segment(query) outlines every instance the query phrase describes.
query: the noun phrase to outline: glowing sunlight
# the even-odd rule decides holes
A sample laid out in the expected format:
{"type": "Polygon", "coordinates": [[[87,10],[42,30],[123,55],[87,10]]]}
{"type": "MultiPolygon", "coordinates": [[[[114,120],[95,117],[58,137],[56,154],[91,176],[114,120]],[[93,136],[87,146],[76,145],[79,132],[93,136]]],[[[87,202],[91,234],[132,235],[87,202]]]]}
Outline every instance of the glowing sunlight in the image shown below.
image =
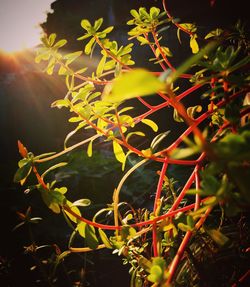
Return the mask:
{"type": "Polygon", "coordinates": [[[30,0],[1,0],[0,7],[0,51],[9,52],[9,53],[14,52],[20,51],[24,49],[31,48],[39,44],[40,38],[41,29],[38,24],[46,21],[46,12],[50,11],[50,5],[54,0],[36,0],[38,1],[30,0]]]}

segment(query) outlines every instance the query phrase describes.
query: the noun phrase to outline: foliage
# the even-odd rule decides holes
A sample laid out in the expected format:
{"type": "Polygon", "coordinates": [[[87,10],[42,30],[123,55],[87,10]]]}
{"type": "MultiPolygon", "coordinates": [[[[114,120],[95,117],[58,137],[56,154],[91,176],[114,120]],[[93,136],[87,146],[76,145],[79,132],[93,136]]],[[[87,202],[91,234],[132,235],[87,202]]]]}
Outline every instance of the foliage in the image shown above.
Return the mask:
{"type": "MultiPolygon", "coordinates": [[[[223,231],[223,216],[218,226],[218,210],[222,211],[226,218],[234,217],[246,212],[250,204],[248,186],[250,156],[249,152],[250,136],[248,119],[249,107],[245,100],[249,98],[249,77],[245,68],[249,64],[248,43],[219,28],[210,32],[203,38],[199,36],[198,27],[190,23],[180,23],[170,15],[163,0],[164,11],[154,7],[148,11],[142,7],[137,11],[131,10],[132,19],[128,21],[130,40],[138,40],[141,46],[151,49],[154,58],[150,60],[162,70],[154,72],[141,68],[131,68],[135,63],[131,55],[133,43],[120,47],[116,41],[107,38],[113,27],[102,28],[103,18],[98,19],[92,24],[86,19],[81,21],[84,35],[77,39],[84,42],[84,53],[91,56],[99,46],[101,57],[95,72],[88,76],[84,75],[87,69],[74,70],[74,64],[81,55],[82,51],[66,54],[60,50],[68,42],[64,39],[57,41],[55,33],[42,38],[43,45],[38,49],[36,62],[43,61],[47,63],[45,71],[49,74],[57,73],[64,77],[68,92],[65,97],[52,103],[52,107],[66,108],[73,114],[68,120],[76,126],[66,137],[63,151],[53,154],[32,155],[20,141],[18,145],[22,159],[18,162],[19,168],[14,177],[14,181],[24,184],[29,175],[33,173],[37,180],[36,189],[40,192],[43,202],[55,213],[62,213],[73,230],[69,241],[68,250],[57,254],[55,268],[68,254],[86,252],[97,249],[108,248],[122,257],[124,264],[130,264],[131,286],[188,286],[195,286],[203,279],[196,266],[188,263],[203,260],[207,254],[201,255],[199,240],[209,243],[214,249],[212,253],[216,254],[218,248],[225,248],[231,240],[223,231]],[[53,160],[82,146],[87,145],[85,151],[90,158],[95,148],[101,143],[111,148],[124,173],[113,193],[112,202],[103,207],[91,219],[84,216],[84,208],[92,203],[86,198],[78,199],[74,202],[68,201],[68,189],[55,178],[48,179],[47,175],[66,166],[70,168],[70,162],[58,162],[44,171],[40,171],[40,164],[53,160]],[[158,182],[155,187],[154,199],[147,207],[133,206],[133,202],[119,200],[125,184],[133,174],[146,164],[157,173],[158,182]],[[194,55],[176,69],[168,59],[174,55],[165,44],[162,34],[169,25],[176,26],[178,39],[181,44],[181,34],[186,33],[190,38],[190,48],[194,55]],[[158,124],[151,116],[167,107],[172,110],[174,121],[187,126],[186,130],[169,145],[165,141],[170,132],[168,127],[162,132],[158,132],[158,124]],[[200,95],[200,104],[195,106],[185,106],[182,100],[195,92],[200,95]],[[171,170],[180,166],[185,166],[187,177],[185,182],[181,182],[177,173],[173,178],[171,170]],[[156,134],[149,145],[141,149],[134,142],[149,138],[151,130],[156,134]],[[71,146],[68,144],[76,134],[87,137],[71,146]],[[161,102],[153,106],[145,97],[153,96],[159,98],[161,102]],[[84,247],[73,247],[79,237],[84,238],[84,247]],[[181,80],[189,87],[178,93],[181,80]],[[137,114],[137,105],[142,105],[147,111],[137,114]],[[128,161],[133,163],[132,167],[128,167],[128,161]],[[129,99],[138,99],[137,103],[129,99]]],[[[30,218],[29,213],[22,216],[27,224],[38,220],[30,218]]],[[[133,190],[137,189],[136,179],[133,183],[133,190]]],[[[237,280],[238,273],[231,280],[237,280]]]]}

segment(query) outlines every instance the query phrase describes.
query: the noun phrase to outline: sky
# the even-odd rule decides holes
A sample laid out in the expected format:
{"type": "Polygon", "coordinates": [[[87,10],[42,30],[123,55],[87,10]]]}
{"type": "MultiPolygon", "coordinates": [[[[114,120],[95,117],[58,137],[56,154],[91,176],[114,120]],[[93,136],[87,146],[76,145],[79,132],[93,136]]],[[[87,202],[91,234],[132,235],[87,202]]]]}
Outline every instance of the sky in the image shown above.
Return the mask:
{"type": "Polygon", "coordinates": [[[0,0],[0,50],[7,52],[15,52],[20,51],[24,49],[33,47],[40,43],[41,29],[38,25],[46,20],[46,14],[50,9],[50,4],[55,0],[0,0]]]}

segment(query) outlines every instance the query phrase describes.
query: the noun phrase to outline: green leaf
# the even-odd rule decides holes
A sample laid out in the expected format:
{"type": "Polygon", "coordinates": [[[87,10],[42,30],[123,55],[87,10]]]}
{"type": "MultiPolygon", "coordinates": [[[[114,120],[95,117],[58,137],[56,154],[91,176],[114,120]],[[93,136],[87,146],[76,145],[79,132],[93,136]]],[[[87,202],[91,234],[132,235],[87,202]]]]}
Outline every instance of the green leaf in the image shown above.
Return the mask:
{"type": "Polygon", "coordinates": [[[97,67],[96,74],[98,78],[103,72],[105,66],[106,60],[106,54],[105,54],[100,61],[97,67]]]}
{"type": "Polygon", "coordinates": [[[150,10],[150,17],[153,19],[157,18],[157,17],[160,13],[160,9],[155,7],[151,7],[150,10]]]}
{"type": "Polygon", "coordinates": [[[50,52],[49,51],[45,51],[47,52],[44,52],[40,54],[39,54],[35,57],[35,61],[36,63],[40,63],[43,59],[43,61],[48,61],[51,56],[50,52]]]}
{"type": "Polygon", "coordinates": [[[56,153],[57,152],[47,152],[49,153],[45,153],[34,157],[34,160],[36,160],[46,157],[50,156],[56,153]]]}
{"type": "Polygon", "coordinates": [[[77,229],[80,235],[84,238],[85,238],[85,229],[87,224],[86,223],[81,221],[81,222],[77,224],[77,229]]]}
{"type": "Polygon", "coordinates": [[[54,45],[54,48],[58,48],[56,49],[63,47],[67,42],[67,40],[63,39],[59,41],[54,45]]]}
{"type": "Polygon", "coordinates": [[[68,65],[74,61],[79,57],[82,55],[82,51],[75,51],[77,52],[70,53],[65,55],[64,58],[65,59],[67,60],[65,64],[68,65]]]}
{"type": "Polygon", "coordinates": [[[21,159],[18,163],[18,167],[20,168],[25,165],[30,161],[28,158],[25,158],[21,159]]]}
{"type": "Polygon", "coordinates": [[[85,237],[87,246],[91,248],[91,249],[95,249],[97,248],[99,243],[95,233],[95,229],[94,227],[87,224],[85,228],[85,237]]]}
{"type": "Polygon", "coordinates": [[[138,261],[138,265],[143,268],[146,272],[150,272],[150,269],[152,265],[151,261],[144,257],[145,256],[140,256],[138,261]]]}
{"type": "Polygon", "coordinates": [[[25,179],[30,173],[32,168],[32,164],[31,161],[27,161],[25,165],[24,163],[16,172],[14,176],[14,182],[18,183],[19,182],[25,179]]]}
{"type": "Polygon", "coordinates": [[[63,107],[69,107],[69,101],[66,99],[60,99],[62,100],[57,100],[51,104],[52,109],[54,107],[60,108],[59,109],[63,107]]]}
{"type": "Polygon", "coordinates": [[[69,163],[65,162],[62,162],[57,164],[56,164],[52,166],[44,172],[41,176],[43,179],[45,176],[46,175],[51,171],[66,165],[69,163]]]}
{"type": "Polygon", "coordinates": [[[103,230],[99,228],[98,231],[101,239],[104,244],[107,248],[112,249],[112,245],[111,245],[109,240],[106,234],[103,230]]]}
{"type": "Polygon", "coordinates": [[[197,36],[195,35],[193,36],[191,36],[190,39],[190,46],[192,50],[192,53],[195,54],[199,52],[199,48],[198,44],[196,40],[197,36]]]}
{"type": "Polygon", "coordinates": [[[82,36],[77,38],[77,40],[84,40],[92,36],[91,34],[87,33],[86,34],[82,36]]]}
{"type": "Polygon", "coordinates": [[[87,153],[88,157],[91,157],[92,156],[93,148],[92,150],[93,142],[94,141],[90,141],[87,148],[87,153]]]}
{"type": "Polygon", "coordinates": [[[178,159],[183,159],[194,155],[200,152],[200,148],[198,146],[194,146],[192,147],[182,148],[178,148],[174,149],[171,153],[171,158],[178,159]]]}
{"type": "Polygon", "coordinates": [[[95,38],[94,37],[90,39],[90,40],[86,45],[84,50],[86,55],[89,55],[91,53],[92,47],[95,42],[95,38]]]}
{"type": "Polygon", "coordinates": [[[158,78],[148,71],[143,69],[134,69],[134,70],[124,73],[117,77],[113,82],[112,88],[111,92],[104,95],[104,100],[112,102],[119,102],[136,97],[141,96],[151,95],[165,88],[165,84],[161,82],[158,78]]]}
{"type": "Polygon", "coordinates": [[[182,74],[189,70],[192,65],[197,64],[198,61],[206,55],[208,55],[211,51],[217,47],[218,43],[213,41],[209,43],[196,54],[191,57],[181,65],[178,69],[174,71],[167,77],[166,81],[168,86],[171,86],[179,77],[182,74]]]}
{"type": "Polygon", "coordinates": [[[101,26],[103,22],[103,18],[99,18],[99,19],[95,21],[94,26],[95,31],[97,31],[101,26]]]}
{"type": "Polygon", "coordinates": [[[113,149],[115,156],[118,161],[122,163],[124,162],[126,158],[123,150],[120,144],[115,140],[113,140],[113,149]]]}
{"type": "Polygon", "coordinates": [[[181,29],[179,27],[177,30],[177,37],[180,44],[181,44],[181,39],[180,35],[181,29]]]}
{"type": "Polygon", "coordinates": [[[91,29],[91,24],[90,23],[87,19],[83,19],[81,22],[81,27],[86,30],[89,31],[90,27],[91,29]]]}
{"type": "MultiPolygon", "coordinates": [[[[73,206],[71,202],[67,200],[66,203],[74,213],[75,213],[79,216],[81,216],[81,213],[79,209],[75,206],[73,206]]],[[[64,209],[65,214],[69,217],[69,219],[75,223],[77,223],[78,219],[74,216],[70,214],[70,213],[65,210],[64,209]]]]}
{"type": "Polygon", "coordinates": [[[53,73],[56,62],[56,59],[55,58],[51,58],[51,60],[50,60],[46,69],[46,71],[48,75],[52,75],[53,73]]]}
{"type": "Polygon", "coordinates": [[[74,206],[78,206],[85,207],[90,205],[91,203],[92,202],[88,199],[80,199],[78,200],[73,202],[71,206],[71,207],[74,206]]]}
{"type": "Polygon", "coordinates": [[[223,32],[223,30],[219,28],[216,29],[208,33],[205,37],[205,39],[208,39],[212,37],[216,37],[220,36],[223,32]]]}
{"type": "Polygon", "coordinates": [[[135,131],[135,132],[128,133],[126,137],[126,141],[130,140],[129,139],[132,135],[145,136],[145,134],[144,133],[139,131],[135,131]]]}
{"type": "Polygon", "coordinates": [[[197,106],[189,107],[187,109],[187,113],[189,117],[194,119],[194,117],[196,113],[200,113],[202,110],[202,106],[200,105],[195,105],[197,106]]]}
{"type": "Polygon", "coordinates": [[[194,228],[195,224],[194,220],[192,216],[188,215],[187,218],[187,224],[192,230],[194,228]]]}
{"type": "Polygon", "coordinates": [[[136,230],[132,227],[131,227],[128,225],[124,225],[123,227],[122,225],[121,234],[123,240],[128,240],[132,238],[136,235],[136,230]]]}
{"type": "Polygon", "coordinates": [[[139,18],[139,16],[138,12],[134,9],[132,9],[131,11],[130,9],[130,14],[135,18],[139,18]]]}
{"type": "Polygon", "coordinates": [[[55,213],[60,213],[60,205],[62,205],[64,204],[66,200],[65,196],[61,193],[55,190],[47,190],[41,189],[40,191],[42,198],[44,202],[48,207],[49,208],[55,213]]]}
{"type": "Polygon", "coordinates": [[[53,190],[60,192],[61,194],[65,194],[67,191],[67,187],[59,187],[61,188],[56,188],[53,190]]]}
{"type": "Polygon", "coordinates": [[[137,39],[141,44],[142,45],[149,44],[149,41],[143,37],[142,36],[138,36],[136,37],[137,39]]]}
{"type": "MultiPolygon", "coordinates": [[[[102,33],[107,34],[111,32],[114,28],[115,27],[112,26],[108,27],[102,31],[102,33]]],[[[105,36],[106,36],[106,35],[105,34],[105,36]]]]}
{"type": "Polygon", "coordinates": [[[171,131],[167,131],[162,133],[161,133],[156,136],[152,141],[150,145],[151,149],[154,150],[157,148],[160,143],[170,132],[171,131]]]}
{"type": "Polygon", "coordinates": [[[218,230],[214,229],[205,229],[209,236],[213,239],[215,243],[221,247],[225,245],[229,242],[229,238],[222,233],[218,230]]]}
{"type": "Polygon", "coordinates": [[[149,119],[142,119],[141,122],[151,127],[154,132],[157,132],[158,131],[158,127],[156,123],[153,121],[149,119]]]}
{"type": "Polygon", "coordinates": [[[54,33],[50,34],[50,36],[48,37],[48,41],[51,47],[52,46],[53,46],[54,43],[57,35],[54,33]]]}
{"type": "Polygon", "coordinates": [[[155,283],[160,283],[161,279],[162,281],[163,272],[160,266],[156,265],[153,265],[150,269],[150,273],[147,278],[148,278],[149,281],[155,283]]]}
{"type": "Polygon", "coordinates": [[[192,231],[193,227],[192,229],[190,226],[183,223],[178,223],[178,225],[177,225],[180,230],[185,232],[190,231],[192,231]]]}
{"type": "Polygon", "coordinates": [[[63,66],[61,66],[58,72],[58,75],[66,75],[71,73],[63,66]]]}
{"type": "MultiPolygon", "coordinates": [[[[66,150],[68,140],[82,128],[85,124],[84,122],[80,122],[76,128],[74,130],[67,134],[67,135],[64,141],[64,147],[66,150]]],[[[74,117],[74,121],[78,120],[78,118],[74,117]]],[[[71,122],[72,120],[72,118],[68,120],[71,122]]]]}

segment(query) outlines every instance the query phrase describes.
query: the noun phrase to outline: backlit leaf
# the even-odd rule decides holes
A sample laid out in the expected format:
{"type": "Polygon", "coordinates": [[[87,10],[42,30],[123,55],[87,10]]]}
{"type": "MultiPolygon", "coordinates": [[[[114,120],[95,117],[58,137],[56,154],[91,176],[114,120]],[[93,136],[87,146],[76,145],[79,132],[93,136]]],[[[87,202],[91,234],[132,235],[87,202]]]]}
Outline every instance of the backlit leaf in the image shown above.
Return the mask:
{"type": "Polygon", "coordinates": [[[97,31],[101,26],[103,22],[103,18],[99,18],[99,19],[95,21],[94,25],[94,29],[97,31]]]}
{"type": "Polygon", "coordinates": [[[82,55],[82,51],[75,51],[77,52],[70,53],[65,55],[64,58],[64,59],[68,60],[66,62],[66,65],[68,65],[74,61],[79,57],[82,55]]]}
{"type": "Polygon", "coordinates": [[[67,42],[67,40],[63,39],[59,41],[53,46],[56,48],[60,48],[64,46],[67,42]]]}
{"type": "Polygon", "coordinates": [[[190,46],[192,50],[193,55],[194,54],[198,53],[199,49],[199,48],[198,44],[196,40],[196,36],[191,36],[190,39],[190,46]]]}
{"type": "Polygon", "coordinates": [[[97,248],[99,243],[95,233],[95,229],[94,227],[87,224],[85,228],[85,238],[87,246],[91,248],[91,249],[95,249],[97,248]]]}
{"type": "Polygon", "coordinates": [[[91,27],[91,25],[89,21],[85,19],[84,18],[81,22],[81,24],[82,28],[83,28],[88,31],[91,27]]]}
{"type": "Polygon", "coordinates": [[[160,9],[155,7],[151,7],[150,10],[150,17],[153,19],[157,18],[158,14],[159,16],[160,10],[160,9]]]}
{"type": "Polygon", "coordinates": [[[98,230],[99,232],[100,237],[102,241],[107,248],[112,249],[112,245],[111,245],[109,240],[106,234],[103,230],[99,228],[98,230]]]}
{"type": "Polygon", "coordinates": [[[106,61],[106,55],[104,55],[100,61],[97,67],[96,74],[98,77],[103,73],[104,68],[106,61]]]}
{"type": "Polygon", "coordinates": [[[18,183],[19,182],[23,180],[28,176],[31,171],[32,167],[31,165],[31,161],[29,161],[17,170],[14,176],[14,182],[18,183]]]}
{"type": "Polygon", "coordinates": [[[187,232],[188,231],[192,231],[192,228],[190,226],[183,223],[178,223],[178,228],[182,231],[187,232]]]}
{"type": "Polygon", "coordinates": [[[62,167],[68,164],[67,162],[63,162],[56,164],[47,169],[41,176],[42,178],[46,176],[44,175],[46,175],[53,170],[54,170],[58,168],[62,167]]]}
{"type": "Polygon", "coordinates": [[[104,96],[104,100],[112,102],[118,102],[123,101],[127,99],[134,98],[140,96],[152,95],[160,90],[164,90],[165,84],[161,82],[158,78],[151,73],[146,70],[142,69],[135,69],[133,70],[122,74],[113,81],[112,89],[110,93],[106,93],[104,96]]]}
{"type": "Polygon", "coordinates": [[[150,268],[150,273],[147,278],[148,278],[149,281],[155,283],[159,283],[161,281],[163,274],[163,272],[160,266],[156,265],[155,265],[150,268]]]}
{"type": "Polygon", "coordinates": [[[78,222],[77,229],[80,235],[84,238],[85,238],[85,229],[87,224],[86,223],[81,221],[79,224],[78,222]]]}
{"type": "Polygon", "coordinates": [[[214,30],[209,33],[205,36],[205,39],[208,39],[212,37],[217,37],[221,35],[223,31],[222,29],[218,28],[214,30]]]}
{"type": "Polygon", "coordinates": [[[92,155],[92,151],[93,151],[92,147],[93,145],[93,141],[90,141],[87,148],[87,154],[90,158],[92,155]]]}
{"type": "Polygon", "coordinates": [[[91,203],[92,202],[88,199],[80,199],[78,200],[73,202],[71,206],[71,207],[74,206],[78,206],[85,207],[90,205],[91,203]]]}
{"type": "Polygon", "coordinates": [[[95,41],[95,38],[94,37],[90,39],[90,40],[86,45],[84,50],[86,55],[89,55],[91,53],[92,47],[95,41]]]}
{"type": "Polygon", "coordinates": [[[56,107],[60,109],[60,108],[65,107],[69,107],[69,101],[65,99],[60,99],[62,100],[57,100],[51,104],[51,107],[56,107]]]}
{"type": "Polygon", "coordinates": [[[107,34],[111,32],[114,28],[115,27],[112,26],[108,27],[102,31],[102,33],[107,34]]]}
{"type": "MultiPolygon", "coordinates": [[[[66,203],[74,213],[75,213],[79,216],[81,216],[81,213],[79,209],[75,206],[73,206],[71,202],[67,200],[66,203]]],[[[69,217],[69,219],[75,223],[77,223],[78,219],[73,215],[68,212],[69,211],[64,210],[65,214],[69,217]]]]}
{"type": "Polygon", "coordinates": [[[52,46],[53,46],[54,43],[56,38],[56,34],[54,33],[53,33],[49,35],[48,41],[51,47],[52,46]]]}
{"type": "Polygon", "coordinates": [[[121,146],[117,141],[113,140],[113,149],[115,156],[118,161],[122,163],[124,162],[126,158],[123,150],[121,146]]]}
{"type": "Polygon", "coordinates": [[[44,202],[52,211],[56,213],[60,213],[60,205],[62,205],[65,203],[66,199],[64,195],[58,191],[54,190],[47,190],[41,189],[40,191],[42,198],[44,202]]]}
{"type": "Polygon", "coordinates": [[[142,119],[141,122],[151,127],[153,131],[157,132],[158,131],[158,127],[156,123],[153,121],[149,119],[142,119]]]}

